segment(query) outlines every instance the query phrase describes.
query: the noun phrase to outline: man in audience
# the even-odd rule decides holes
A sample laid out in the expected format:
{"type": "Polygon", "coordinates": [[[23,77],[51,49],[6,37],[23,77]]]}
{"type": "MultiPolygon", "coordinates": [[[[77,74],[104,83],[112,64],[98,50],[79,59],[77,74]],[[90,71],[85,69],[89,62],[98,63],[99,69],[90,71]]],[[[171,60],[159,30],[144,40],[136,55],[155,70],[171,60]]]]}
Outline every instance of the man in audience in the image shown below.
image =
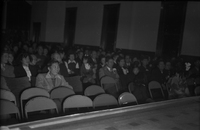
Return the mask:
{"type": "Polygon", "coordinates": [[[117,66],[117,60],[119,56],[118,54],[113,54],[113,63],[114,61],[113,67],[116,68],[117,66]]]}
{"type": "Polygon", "coordinates": [[[145,82],[142,82],[146,85],[148,85],[148,83],[150,79],[151,69],[148,65],[149,64],[148,59],[148,57],[146,56],[142,56],[141,61],[141,66],[139,67],[140,73],[141,76],[142,74],[143,80],[145,82]]]}
{"type": "Polygon", "coordinates": [[[68,84],[65,80],[63,76],[59,74],[60,69],[58,61],[51,61],[48,65],[48,71],[49,69],[48,73],[40,74],[39,73],[36,79],[36,86],[39,87],[46,89],[48,91],[49,91],[54,88],[59,86],[63,86],[67,87],[71,89],[73,89],[73,87],[68,84]]]}
{"type": "Polygon", "coordinates": [[[156,81],[160,83],[162,87],[165,94],[165,98],[167,99],[168,98],[168,94],[167,90],[166,85],[165,85],[168,79],[169,78],[166,70],[165,69],[165,64],[163,60],[159,60],[157,66],[157,68],[153,69],[151,75],[151,81],[156,81]]]}
{"type": "MultiPolygon", "coordinates": [[[[111,78],[115,79],[118,89],[119,90],[121,89],[119,81],[119,76],[117,72],[116,68],[113,68],[114,62],[112,58],[113,57],[106,57],[106,65],[102,68],[99,70],[99,75],[100,81],[102,77],[106,76],[113,77],[111,78]]],[[[116,97],[118,96],[118,93],[116,89],[116,86],[111,85],[107,85],[105,86],[104,87],[104,88],[106,92],[111,94],[116,97]]]]}

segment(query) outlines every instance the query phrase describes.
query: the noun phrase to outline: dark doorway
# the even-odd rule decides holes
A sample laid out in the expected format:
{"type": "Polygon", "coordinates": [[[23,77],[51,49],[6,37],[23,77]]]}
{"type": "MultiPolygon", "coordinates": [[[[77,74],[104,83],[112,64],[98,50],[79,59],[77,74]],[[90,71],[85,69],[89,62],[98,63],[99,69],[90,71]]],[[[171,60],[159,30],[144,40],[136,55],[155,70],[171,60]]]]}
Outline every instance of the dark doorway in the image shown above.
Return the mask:
{"type": "Polygon", "coordinates": [[[38,43],[40,42],[40,34],[41,26],[41,22],[34,22],[33,25],[33,36],[32,34],[33,38],[32,36],[32,41],[38,43]]]}
{"type": "Polygon", "coordinates": [[[68,46],[68,47],[73,45],[74,43],[75,34],[76,20],[77,11],[77,7],[74,7],[70,8],[66,8],[65,20],[65,24],[64,37],[64,46],[68,46]]]}
{"type": "Polygon", "coordinates": [[[101,47],[107,51],[113,51],[115,48],[116,44],[117,32],[118,26],[119,12],[120,8],[120,4],[110,4],[108,5],[104,5],[103,20],[102,30],[101,39],[101,47]]]}
{"type": "Polygon", "coordinates": [[[186,10],[187,2],[169,2],[163,1],[161,7],[160,23],[159,27],[157,45],[157,55],[166,57],[179,56],[181,47],[182,45],[183,32],[185,20],[186,10]]]}

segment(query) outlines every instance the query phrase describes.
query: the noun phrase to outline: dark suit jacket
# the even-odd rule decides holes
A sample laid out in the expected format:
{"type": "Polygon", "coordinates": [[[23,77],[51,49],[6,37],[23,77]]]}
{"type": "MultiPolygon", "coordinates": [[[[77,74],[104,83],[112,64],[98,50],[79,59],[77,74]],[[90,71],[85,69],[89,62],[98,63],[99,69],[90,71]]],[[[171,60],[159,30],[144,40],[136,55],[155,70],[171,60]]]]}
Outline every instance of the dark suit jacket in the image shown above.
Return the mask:
{"type": "Polygon", "coordinates": [[[120,80],[122,86],[126,88],[128,84],[132,81],[132,73],[131,75],[130,71],[126,74],[124,74],[123,70],[119,65],[117,68],[117,72],[119,76],[120,80]]]}
{"type": "Polygon", "coordinates": [[[158,69],[160,68],[154,68],[156,69],[152,70],[151,77],[151,82],[152,80],[157,81],[161,84],[164,84],[162,83],[166,82],[166,78],[168,75],[166,71],[167,70],[163,70],[163,73],[160,73],[162,72],[158,69]]]}
{"type": "Polygon", "coordinates": [[[109,76],[115,79],[119,79],[119,76],[117,72],[115,74],[113,71],[109,71],[107,67],[108,66],[105,66],[99,70],[99,78],[102,78],[104,76],[109,76]]]}
{"type": "MultiPolygon", "coordinates": [[[[26,77],[27,75],[26,71],[25,70],[22,65],[18,65],[20,66],[15,66],[14,69],[14,73],[16,78],[21,77],[26,77]]],[[[31,65],[29,65],[29,69],[31,73],[32,76],[35,77],[37,76],[38,72],[37,73],[38,69],[37,68],[31,65]]]]}

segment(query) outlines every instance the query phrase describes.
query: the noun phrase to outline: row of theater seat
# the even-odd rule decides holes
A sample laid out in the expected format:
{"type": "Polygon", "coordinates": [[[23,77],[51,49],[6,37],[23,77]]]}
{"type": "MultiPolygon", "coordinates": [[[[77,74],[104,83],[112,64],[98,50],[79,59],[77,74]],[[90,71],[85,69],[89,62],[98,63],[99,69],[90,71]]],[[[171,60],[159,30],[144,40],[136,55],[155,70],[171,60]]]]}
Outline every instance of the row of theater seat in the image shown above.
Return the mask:
{"type": "MultiPolygon", "coordinates": [[[[17,117],[27,118],[28,116],[28,110],[34,108],[33,106],[41,106],[33,103],[43,102],[47,100],[51,103],[53,101],[52,105],[53,104],[57,103],[55,101],[56,99],[60,99],[61,103],[61,112],[65,112],[65,108],[70,108],[87,107],[91,107],[95,110],[97,105],[96,102],[101,102],[102,106],[107,106],[106,101],[108,101],[104,96],[110,97],[112,97],[113,101],[114,101],[116,106],[120,105],[120,106],[134,102],[137,104],[137,100],[133,94],[130,94],[133,92],[134,84],[130,83],[128,87],[129,89],[129,94],[128,92],[124,93],[119,96],[118,100],[111,95],[105,93],[104,89],[102,87],[95,85],[89,87],[85,90],[83,95],[80,95],[74,91],[65,87],[62,87],[62,86],[52,89],[49,94],[45,89],[34,87],[28,87],[27,89],[28,83],[24,84],[24,86],[20,86],[20,85],[16,87],[17,84],[14,85],[14,80],[10,78],[8,83],[13,85],[15,89],[20,90],[24,90],[20,92],[19,97],[15,94],[9,91],[3,90],[1,90],[1,106],[6,109],[1,109],[1,114],[4,114],[9,113],[7,108],[12,108],[16,110],[13,112],[19,113],[17,117]],[[11,101],[14,103],[7,103],[10,104],[17,106],[15,107],[10,107],[5,105],[7,101],[11,101]],[[85,104],[84,101],[86,102],[87,100],[88,105],[85,104]],[[99,97],[98,99],[96,95],[99,95],[99,97]],[[71,101],[71,104],[67,103],[71,101]],[[20,99],[16,99],[16,97],[19,98],[20,99]],[[100,95],[103,95],[103,98],[100,95]],[[20,112],[16,112],[19,111],[20,109],[20,112]]],[[[151,81],[148,86],[151,98],[153,99],[153,93],[151,93],[151,89],[160,89],[163,96],[164,97],[163,91],[161,86],[158,82],[154,81],[151,81]]],[[[65,79],[67,80],[74,85],[71,86],[75,87],[79,86],[80,88],[80,85],[76,85],[76,80],[80,80],[79,77],[77,77],[70,79],[65,79]],[[75,79],[74,81],[72,80],[75,79]]],[[[103,87],[103,84],[108,83],[112,83],[112,80],[108,77],[107,79],[106,76],[104,80],[101,84],[103,87]]],[[[196,95],[200,95],[199,94],[200,87],[196,87],[195,92],[196,95]]],[[[25,79],[27,78],[25,77],[20,79],[16,78],[18,83],[19,83],[25,79]]],[[[55,110],[56,109],[58,105],[56,104],[55,110]]]]}
{"type": "Polygon", "coordinates": [[[71,108],[75,108],[90,107],[95,109],[99,107],[110,106],[123,106],[124,104],[133,103],[137,104],[137,100],[133,94],[126,92],[122,93],[119,97],[118,100],[113,96],[109,94],[106,94],[102,88],[94,85],[95,86],[88,87],[85,91],[85,95],[79,95],[75,94],[72,90],[61,86],[54,89],[50,92],[50,94],[45,90],[41,88],[34,87],[28,88],[23,91],[21,95],[20,101],[20,105],[17,104],[16,99],[13,93],[9,91],[1,89],[1,106],[2,104],[1,114],[6,114],[17,113],[19,120],[22,115],[22,118],[28,118],[28,112],[39,111],[49,109],[54,109],[58,112],[57,106],[55,102],[54,103],[54,99],[61,99],[62,101],[62,111],[64,114],[67,107],[67,109],[71,108]],[[94,99],[91,99],[90,96],[93,96],[96,95],[94,99]],[[18,111],[21,110],[20,112],[18,111]]]}

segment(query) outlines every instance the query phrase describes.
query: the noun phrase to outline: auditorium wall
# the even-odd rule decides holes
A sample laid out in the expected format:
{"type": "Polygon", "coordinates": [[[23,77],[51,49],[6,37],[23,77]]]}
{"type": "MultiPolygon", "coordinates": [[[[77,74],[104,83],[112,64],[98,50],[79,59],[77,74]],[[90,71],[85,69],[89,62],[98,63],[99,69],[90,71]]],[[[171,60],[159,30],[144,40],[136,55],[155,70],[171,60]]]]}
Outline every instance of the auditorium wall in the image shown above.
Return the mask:
{"type": "Polygon", "coordinates": [[[189,1],[187,5],[187,9],[185,23],[184,31],[183,36],[183,40],[182,44],[181,55],[197,56],[200,57],[200,2],[193,2],[189,1]]]}
{"type": "Polygon", "coordinates": [[[48,2],[46,1],[37,1],[32,2],[32,9],[31,24],[31,35],[32,37],[33,23],[36,22],[41,22],[40,38],[41,41],[45,41],[46,39],[45,40],[46,33],[46,29],[47,13],[47,6],[48,2]]]}
{"type": "MultiPolygon", "coordinates": [[[[69,7],[77,7],[77,14],[75,36],[75,41],[74,39],[75,44],[87,45],[100,46],[102,25],[103,19],[103,8],[105,4],[115,4],[120,3],[120,9],[118,27],[117,39],[116,44],[116,48],[121,48],[125,49],[147,51],[154,52],[156,49],[156,45],[157,37],[159,22],[161,2],[130,2],[132,1],[120,2],[104,1],[92,2],[88,1],[88,2],[83,1],[78,2],[72,1],[47,1],[46,17],[44,14],[40,14],[41,11],[36,12],[39,16],[42,23],[47,23],[44,25],[42,25],[41,34],[41,40],[45,42],[57,42],[62,43],[64,40],[64,31],[65,13],[65,9],[69,7]]],[[[32,21],[35,21],[36,17],[32,17],[32,21]]]]}

